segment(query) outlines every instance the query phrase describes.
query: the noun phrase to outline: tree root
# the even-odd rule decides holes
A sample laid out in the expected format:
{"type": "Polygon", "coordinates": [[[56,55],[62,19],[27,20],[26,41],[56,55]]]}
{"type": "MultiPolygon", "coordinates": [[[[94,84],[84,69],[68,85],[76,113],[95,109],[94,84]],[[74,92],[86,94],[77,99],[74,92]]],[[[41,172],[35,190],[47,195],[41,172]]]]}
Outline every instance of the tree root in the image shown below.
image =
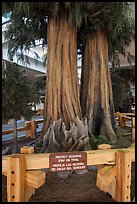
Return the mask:
{"type": "Polygon", "coordinates": [[[8,154],[10,150],[9,146],[8,148],[7,146],[6,149],[2,151],[2,156],[8,154]]]}
{"type": "Polygon", "coordinates": [[[86,127],[86,122],[85,120],[85,124],[77,117],[76,116],[75,122],[70,124],[70,128],[68,131],[64,122],[60,119],[56,121],[54,121],[48,129],[47,133],[45,134],[43,142],[43,146],[41,150],[41,152],[61,152],[76,151],[80,151],[84,150],[85,146],[87,145],[89,140],[87,126],[86,127]]]}

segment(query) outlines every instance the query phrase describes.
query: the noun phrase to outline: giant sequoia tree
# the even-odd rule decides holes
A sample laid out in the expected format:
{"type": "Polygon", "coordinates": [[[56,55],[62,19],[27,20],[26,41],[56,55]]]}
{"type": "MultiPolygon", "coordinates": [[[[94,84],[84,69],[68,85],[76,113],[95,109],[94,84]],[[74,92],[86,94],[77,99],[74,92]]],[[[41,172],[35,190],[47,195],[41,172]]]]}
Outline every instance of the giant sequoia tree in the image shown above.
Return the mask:
{"type": "Polygon", "coordinates": [[[111,79],[109,65],[109,57],[114,56],[115,51],[119,51],[120,53],[124,54],[124,46],[129,44],[133,38],[134,30],[134,25],[133,20],[130,15],[130,10],[128,2],[122,2],[110,3],[106,2],[101,3],[97,2],[95,7],[97,12],[96,11],[96,15],[90,16],[93,7],[89,13],[90,18],[85,26],[85,24],[81,27],[84,34],[80,35],[83,40],[83,60],[82,67],[81,86],[81,90],[80,94],[83,117],[87,118],[89,131],[93,134],[96,135],[102,134],[105,135],[114,143],[116,142],[115,129],[115,124],[114,109],[112,89],[111,79]],[[125,31],[128,30],[128,32],[125,31]]]}
{"type": "Polygon", "coordinates": [[[13,2],[11,7],[11,3],[5,4],[3,8],[5,11],[12,10],[12,17],[11,15],[12,22],[9,28],[7,35],[10,36],[10,40],[9,49],[13,51],[9,53],[14,54],[19,47],[22,50],[28,48],[32,39],[33,39],[33,44],[41,30],[43,37],[43,29],[41,25],[41,20],[45,28],[45,39],[47,39],[48,47],[47,70],[46,95],[44,114],[44,123],[41,137],[44,138],[42,152],[47,151],[45,152],[61,151],[80,150],[84,148],[88,141],[88,134],[87,129],[83,123],[80,105],[77,69],[77,23],[78,25],[77,17],[80,16],[80,8],[82,4],[75,2],[74,3],[68,2],[64,3],[54,2],[49,3],[45,2],[36,3],[22,2],[17,3],[13,2]],[[29,33],[34,27],[37,22],[38,29],[36,33],[32,35],[29,33]]]}
{"type": "MultiPolygon", "coordinates": [[[[112,47],[110,54],[117,48],[117,41],[115,37],[113,39],[115,27],[119,28],[116,23],[117,21],[113,13],[114,11],[118,10],[118,4],[122,8],[125,3],[117,2],[118,3],[100,2],[46,2],[15,2],[11,3],[3,3],[3,12],[12,11],[11,20],[12,21],[7,33],[7,37],[10,37],[9,49],[11,56],[16,53],[19,48],[23,51],[29,49],[32,44],[35,45],[35,40],[42,38],[44,43],[48,43],[47,71],[46,94],[46,98],[44,112],[44,123],[42,131],[41,139],[44,139],[42,152],[81,150],[84,148],[88,141],[88,136],[87,125],[83,122],[87,121],[88,127],[91,133],[96,134],[103,132],[108,136],[110,135],[111,142],[115,142],[115,134],[113,130],[114,114],[113,101],[110,74],[108,64],[108,35],[110,44],[116,45],[112,47]],[[80,107],[79,90],[77,72],[77,32],[78,26],[82,25],[80,32],[84,38],[81,36],[84,49],[83,54],[83,65],[81,87],[81,105],[80,107]],[[107,16],[102,22],[102,14],[107,16]]],[[[126,42],[126,33],[125,36],[125,41],[122,41],[120,35],[121,31],[119,30],[120,47],[123,48],[122,42],[126,42]]],[[[115,12],[115,16],[119,17],[118,13],[115,12]]],[[[121,33],[125,33],[123,28],[121,33]]],[[[23,58],[23,54],[19,57],[23,58]]]]}
{"type": "Polygon", "coordinates": [[[113,117],[114,115],[113,99],[112,92],[111,81],[110,76],[110,72],[108,64],[108,46],[106,36],[104,29],[93,34],[87,39],[84,52],[84,59],[82,72],[81,95],[81,105],[83,112],[83,116],[88,118],[88,127],[91,133],[95,135],[103,134],[108,136],[111,140],[113,143],[115,138],[115,134],[112,127],[111,116],[113,117]]]}

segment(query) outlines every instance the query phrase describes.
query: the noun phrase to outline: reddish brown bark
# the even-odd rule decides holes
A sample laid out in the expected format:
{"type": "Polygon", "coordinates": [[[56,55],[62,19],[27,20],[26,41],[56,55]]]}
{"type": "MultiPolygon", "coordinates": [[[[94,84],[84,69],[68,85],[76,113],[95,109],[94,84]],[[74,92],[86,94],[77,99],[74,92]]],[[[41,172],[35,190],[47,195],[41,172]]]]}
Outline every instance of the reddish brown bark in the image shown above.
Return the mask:
{"type": "MultiPolygon", "coordinates": [[[[79,97],[79,93],[77,69],[77,35],[76,26],[69,23],[67,17],[67,13],[62,13],[60,16],[56,17],[49,18],[48,27],[48,52],[47,71],[46,92],[44,114],[44,119],[45,119],[42,131],[42,137],[45,135],[43,145],[42,152],[46,151],[50,152],[57,151],[66,151],[71,150],[71,146],[75,146],[77,140],[82,136],[83,132],[80,133],[77,129],[81,123],[79,119],[80,119],[82,115],[81,110],[79,97]],[[64,143],[61,142],[64,141],[64,143]]],[[[87,133],[84,134],[88,137],[87,133]]],[[[82,126],[85,132],[84,126],[82,126]]]]}
{"type": "Polygon", "coordinates": [[[105,32],[103,29],[95,33],[87,36],[87,39],[85,44],[83,60],[83,64],[81,82],[81,91],[80,95],[82,112],[84,117],[87,117],[88,123],[88,127],[91,133],[95,135],[104,134],[114,143],[116,139],[115,133],[113,129],[115,126],[114,110],[113,99],[111,80],[109,67],[108,62],[108,46],[107,37],[105,32]]]}
{"type": "Polygon", "coordinates": [[[67,125],[71,122],[73,122],[76,116],[80,116],[80,104],[78,98],[78,90],[77,67],[77,60],[76,55],[77,49],[76,32],[76,28],[74,25],[70,25],[67,20],[67,15],[63,14],[59,17],[55,18],[49,18],[48,29],[48,52],[47,75],[47,80],[45,110],[44,116],[46,120],[46,124],[44,130],[47,131],[47,129],[52,122],[58,120],[60,117],[67,125]]]}

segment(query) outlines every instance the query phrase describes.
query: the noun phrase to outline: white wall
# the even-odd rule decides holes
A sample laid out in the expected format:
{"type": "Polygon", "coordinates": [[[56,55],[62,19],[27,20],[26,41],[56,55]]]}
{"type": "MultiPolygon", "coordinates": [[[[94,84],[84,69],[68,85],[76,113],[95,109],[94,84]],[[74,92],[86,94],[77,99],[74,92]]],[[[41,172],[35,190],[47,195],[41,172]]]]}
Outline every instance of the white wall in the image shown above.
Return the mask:
{"type": "MultiPolygon", "coordinates": [[[[38,59],[35,60],[35,55],[32,53],[30,52],[26,55],[28,55],[30,64],[23,64],[23,63],[20,59],[18,62],[18,57],[16,56],[13,57],[13,62],[14,62],[22,66],[24,66],[34,70],[39,71],[42,73],[46,73],[46,69],[45,65],[42,61],[40,58],[40,60],[38,59]]],[[[8,42],[4,42],[2,45],[3,59],[10,61],[8,55],[8,42]]]]}

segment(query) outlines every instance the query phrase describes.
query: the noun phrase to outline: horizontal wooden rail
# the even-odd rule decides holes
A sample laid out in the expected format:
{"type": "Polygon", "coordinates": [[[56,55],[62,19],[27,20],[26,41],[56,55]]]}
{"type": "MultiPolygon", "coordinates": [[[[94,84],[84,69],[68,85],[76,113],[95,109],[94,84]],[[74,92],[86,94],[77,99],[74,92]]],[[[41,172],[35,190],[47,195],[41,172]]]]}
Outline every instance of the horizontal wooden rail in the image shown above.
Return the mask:
{"type": "Polygon", "coordinates": [[[116,111],[115,116],[117,119],[120,115],[125,116],[131,117],[135,117],[135,113],[123,113],[117,112],[116,111]]]}
{"type": "MultiPolygon", "coordinates": [[[[34,139],[35,139],[36,133],[37,124],[43,123],[44,119],[36,119],[38,120],[27,121],[25,122],[25,126],[20,128],[17,128],[17,131],[25,131],[25,135],[26,137],[30,137],[34,139]]],[[[126,126],[126,121],[129,120],[127,121],[132,121],[133,119],[135,117],[135,113],[124,113],[116,112],[115,115],[117,121],[119,121],[119,126],[123,128],[124,127],[126,126]]],[[[2,136],[5,135],[13,133],[13,129],[9,129],[11,130],[6,130],[2,132],[2,136]]],[[[132,132],[134,134],[134,131],[135,127],[133,128],[132,126],[132,132]]],[[[133,121],[132,124],[133,127],[133,121]]],[[[135,136],[133,134],[133,137],[135,136]]],[[[134,143],[134,138],[133,140],[134,143]]]]}
{"type": "Polygon", "coordinates": [[[36,121],[36,124],[43,123],[44,119],[39,119],[34,121],[36,121]]]}
{"type": "MultiPolygon", "coordinates": [[[[32,133],[34,139],[34,135],[37,127],[37,124],[43,123],[44,119],[36,119],[38,120],[27,121],[25,122],[25,126],[18,128],[17,127],[17,132],[22,131],[30,131],[30,133],[25,132],[27,133],[25,133],[26,136],[26,138],[29,133],[30,137],[32,133]]],[[[3,135],[12,134],[13,133],[13,129],[9,129],[11,130],[6,130],[2,131],[2,137],[3,135]]]]}
{"type": "MultiPolygon", "coordinates": [[[[131,156],[131,161],[135,161],[135,146],[133,145],[130,146],[132,147],[120,149],[115,149],[99,150],[85,151],[87,154],[87,165],[95,165],[104,164],[115,165],[115,155],[116,151],[120,150],[130,152],[131,156]]],[[[38,154],[34,153],[36,154],[25,154],[24,153],[25,157],[26,170],[33,170],[49,168],[49,153],[42,153],[38,154]]],[[[2,156],[2,172],[7,172],[7,160],[9,156],[2,156]]],[[[16,155],[18,156],[20,154],[15,154],[16,157],[16,155]]]]}
{"type": "MultiPolygon", "coordinates": [[[[16,131],[25,131],[30,129],[30,127],[28,126],[24,126],[16,129],[18,130],[16,131]]],[[[5,135],[13,133],[13,129],[8,130],[2,131],[2,135],[5,135]]]]}
{"type": "Polygon", "coordinates": [[[122,118],[125,120],[129,120],[132,121],[132,117],[127,116],[123,115],[122,114],[122,118]]]}
{"type": "Polygon", "coordinates": [[[120,114],[128,116],[133,116],[134,118],[135,114],[136,113],[120,113],[120,114]]]}
{"type": "Polygon", "coordinates": [[[30,124],[30,126],[32,121],[36,122],[36,124],[43,123],[44,119],[36,119],[38,120],[27,121],[26,120],[27,124],[30,124]]]}

